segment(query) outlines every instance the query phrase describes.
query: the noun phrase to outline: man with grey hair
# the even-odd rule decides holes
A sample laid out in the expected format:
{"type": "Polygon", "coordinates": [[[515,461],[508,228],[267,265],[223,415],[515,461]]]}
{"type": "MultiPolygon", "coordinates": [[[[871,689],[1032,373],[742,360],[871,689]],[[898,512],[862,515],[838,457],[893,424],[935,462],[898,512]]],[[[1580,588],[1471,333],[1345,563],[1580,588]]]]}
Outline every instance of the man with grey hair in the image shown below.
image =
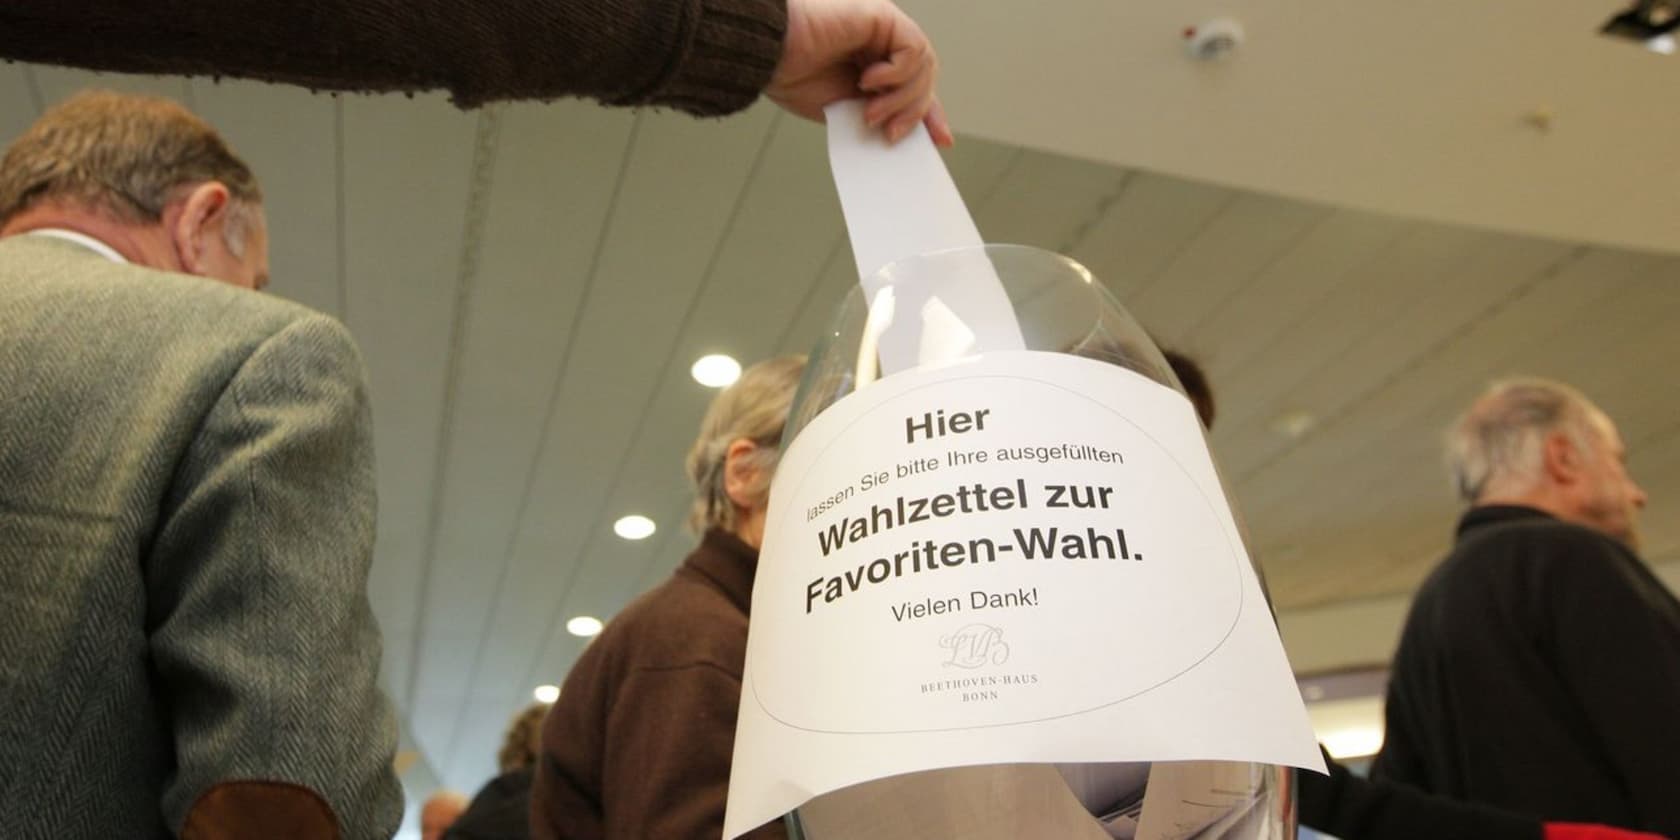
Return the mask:
{"type": "Polygon", "coordinates": [[[396,727],[376,684],[380,643],[366,593],[374,514],[370,418],[360,358],[344,327],[323,315],[253,292],[267,280],[267,243],[258,182],[210,126],[169,101],[93,92],[48,110],[0,159],[0,599],[0,838],[390,837],[401,819],[401,793],[392,769],[396,727]]]}
{"type": "Polygon", "coordinates": [[[1451,431],[1448,448],[1454,482],[1470,509],[1459,522],[1455,547],[1417,593],[1394,662],[1387,703],[1387,736],[1371,775],[1437,793],[1560,821],[1604,823],[1680,837],[1680,604],[1638,557],[1637,517],[1647,498],[1625,469],[1625,446],[1610,418],[1573,388],[1541,379],[1498,382],[1476,401],[1451,431]]]}

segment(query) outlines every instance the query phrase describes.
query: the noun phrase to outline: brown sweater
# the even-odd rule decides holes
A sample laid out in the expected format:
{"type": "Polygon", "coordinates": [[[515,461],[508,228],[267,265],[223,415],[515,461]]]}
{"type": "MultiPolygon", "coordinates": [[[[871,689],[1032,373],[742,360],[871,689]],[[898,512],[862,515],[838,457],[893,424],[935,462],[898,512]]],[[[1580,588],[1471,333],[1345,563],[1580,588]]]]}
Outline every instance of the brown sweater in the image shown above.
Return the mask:
{"type": "Polygon", "coordinates": [[[329,89],[369,92],[447,89],[462,108],[495,100],[585,97],[613,105],[661,104],[704,116],[730,113],[751,104],[768,81],[780,54],[786,23],[785,0],[287,0],[150,0],[7,0],[0,4],[0,58],[114,71],[244,77],[329,89]]]}
{"type": "MultiPolygon", "coordinates": [[[[721,836],[747,638],[748,614],[758,552],[728,533],[713,529],[666,582],[627,606],[582,654],[565,681],[561,696],[545,723],[544,748],[532,796],[532,837],[577,840],[714,840],[721,836]]],[[[757,840],[786,837],[779,821],[746,835],[757,840]]]]}

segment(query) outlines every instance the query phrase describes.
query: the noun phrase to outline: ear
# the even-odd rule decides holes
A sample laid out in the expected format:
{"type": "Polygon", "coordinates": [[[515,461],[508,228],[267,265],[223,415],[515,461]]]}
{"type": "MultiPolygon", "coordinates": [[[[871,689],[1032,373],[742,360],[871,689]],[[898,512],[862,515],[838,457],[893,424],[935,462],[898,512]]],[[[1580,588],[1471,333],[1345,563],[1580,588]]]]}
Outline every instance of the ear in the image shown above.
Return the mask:
{"type": "Polygon", "coordinates": [[[1565,434],[1560,432],[1548,435],[1543,442],[1543,462],[1546,475],[1555,483],[1561,485],[1570,485],[1576,483],[1579,479],[1583,465],[1583,454],[1579,450],[1574,441],[1565,434]]]}
{"type": "Polygon", "coordinates": [[[194,186],[184,199],[179,200],[180,209],[169,226],[169,233],[181,268],[187,273],[203,276],[210,270],[207,260],[208,237],[221,236],[230,208],[230,194],[226,186],[215,180],[194,186]]]}
{"type": "Polygon", "coordinates": [[[757,483],[759,468],[749,459],[759,448],[757,444],[747,438],[739,438],[732,441],[726,451],[724,469],[724,490],[731,502],[738,507],[749,509],[759,502],[752,490],[757,483]]]}

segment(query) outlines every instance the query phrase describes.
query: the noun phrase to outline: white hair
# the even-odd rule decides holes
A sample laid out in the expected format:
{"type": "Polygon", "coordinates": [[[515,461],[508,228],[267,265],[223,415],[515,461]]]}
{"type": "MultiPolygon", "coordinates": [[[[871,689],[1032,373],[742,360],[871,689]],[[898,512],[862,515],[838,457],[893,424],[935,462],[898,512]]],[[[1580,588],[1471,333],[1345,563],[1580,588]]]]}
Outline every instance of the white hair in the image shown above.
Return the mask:
{"type": "Polygon", "coordinates": [[[245,255],[245,250],[248,236],[255,225],[262,224],[264,220],[261,204],[230,198],[222,232],[223,241],[234,256],[242,259],[245,255]]]}
{"type": "Polygon", "coordinates": [[[742,374],[738,381],[714,397],[684,463],[694,494],[687,525],[697,533],[713,527],[733,532],[737,524],[734,506],[725,489],[725,471],[729,446],[737,439],[751,440],[758,448],[746,457],[757,475],[753,486],[746,491],[755,501],[762,502],[768,494],[771,478],[779,461],[781,437],[806,361],[804,356],[782,356],[755,364],[742,374]]]}
{"type": "Polygon", "coordinates": [[[1501,380],[1492,384],[1453,425],[1447,437],[1448,464],[1455,491],[1463,500],[1474,503],[1486,495],[1520,493],[1530,489],[1540,480],[1544,461],[1544,442],[1551,434],[1562,433],[1586,456],[1595,453],[1595,420],[1603,413],[1576,389],[1558,382],[1535,378],[1501,380]]]}

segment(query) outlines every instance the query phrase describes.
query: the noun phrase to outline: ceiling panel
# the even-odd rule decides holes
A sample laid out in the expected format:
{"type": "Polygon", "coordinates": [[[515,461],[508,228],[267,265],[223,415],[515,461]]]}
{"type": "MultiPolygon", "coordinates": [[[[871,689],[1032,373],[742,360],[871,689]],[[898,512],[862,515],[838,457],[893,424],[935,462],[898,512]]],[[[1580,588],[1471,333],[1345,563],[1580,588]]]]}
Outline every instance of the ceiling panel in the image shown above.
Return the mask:
{"type": "Polygon", "coordinates": [[[1256,277],[1300,247],[1332,214],[1325,208],[1283,199],[1252,195],[1240,196],[1225,206],[1161,272],[1128,292],[1125,299],[1132,312],[1159,339],[1173,344],[1216,303],[1229,300],[1254,282],[1256,277]]]}
{"type": "Polygon", "coordinates": [[[1287,393],[1322,376],[1324,371],[1368,338],[1375,325],[1396,323],[1393,313],[1402,311],[1424,291],[1439,286],[1448,272],[1486,243],[1477,233],[1421,223],[1379,254],[1359,272],[1360,282],[1341,285],[1313,306],[1285,317],[1287,326],[1271,341],[1253,353],[1209,370],[1221,386],[1224,413],[1214,435],[1232,479],[1247,473],[1275,444],[1259,431],[1278,412],[1298,408],[1284,401],[1287,393]]]}
{"type": "Polygon", "coordinates": [[[1204,300],[1197,320],[1173,334],[1165,334],[1161,338],[1196,356],[1211,370],[1229,370],[1278,338],[1299,316],[1345,283],[1364,283],[1359,270],[1411,229],[1407,223],[1385,216],[1349,210],[1333,212],[1275,260],[1262,268],[1253,281],[1223,298],[1204,300]]]}
{"type": "Polygon", "coordinates": [[[971,207],[976,227],[988,241],[1027,245],[1058,252],[1068,251],[1084,229],[1123,193],[1128,174],[1114,167],[1034,152],[1025,152],[1013,159],[995,183],[968,188],[965,193],[980,197],[971,207]]]}
{"type": "MultiPolygon", "coordinates": [[[[524,659],[527,651],[492,643],[492,625],[507,621],[532,638],[541,630],[536,610],[502,604],[522,596],[544,605],[560,582],[553,556],[516,563],[513,536],[524,517],[547,515],[527,503],[542,445],[542,430],[557,408],[554,397],[595,254],[615,194],[635,116],[576,103],[552,107],[518,106],[503,110],[489,190],[483,195],[473,283],[460,349],[458,386],[452,403],[435,529],[434,599],[427,622],[471,645],[466,655],[437,661],[439,676],[467,688],[495,684],[497,656],[524,659]]],[[[453,704],[455,717],[438,753],[444,767],[456,751],[468,703],[453,704]]]]}
{"type": "Polygon", "coordinates": [[[1218,215],[1229,208],[1237,194],[1220,187],[1173,179],[1142,171],[1134,173],[1116,199],[1101,209],[1101,215],[1081,229],[1081,237],[1068,254],[1086,266],[1109,289],[1122,299],[1134,294],[1161,274],[1218,215]]]}
{"type": "Polygon", "coordinates": [[[36,89],[32,87],[30,77],[35,69],[23,64],[0,64],[0,131],[8,141],[23,132],[37,117],[43,104],[36,89]]]}
{"type": "Polygon", "coordinates": [[[29,68],[45,105],[51,106],[84,89],[102,89],[125,93],[167,97],[194,108],[190,83],[185,79],[177,77],[149,76],[93,72],[62,67],[37,65],[29,68]]]}
{"type": "Polygon", "coordinates": [[[544,630],[526,669],[526,681],[560,677],[578,645],[562,628],[568,609],[600,610],[600,604],[570,604],[571,587],[596,541],[611,538],[603,493],[625,455],[640,411],[644,411],[670,348],[658,338],[676,333],[705,278],[705,269],[733,217],[739,195],[774,123],[767,104],[735,120],[713,125],[670,114],[644,116],[596,267],[584,317],[566,359],[556,415],[544,433],[554,442],[546,450],[530,504],[543,515],[527,518],[518,536],[518,551],[550,556],[573,565],[547,612],[544,630]],[[697,158],[708,162],[703,168],[690,165],[697,158]]]}
{"type": "Polygon", "coordinates": [[[417,742],[432,750],[434,728],[417,702],[419,692],[454,690],[446,683],[424,681],[429,669],[418,667],[421,655],[454,654],[458,639],[438,636],[421,618],[429,607],[425,566],[438,456],[465,223],[479,115],[462,114],[437,95],[407,99],[356,97],[344,100],[342,134],[342,204],[343,317],[364,349],[376,427],[380,519],[370,587],[375,611],[387,633],[403,639],[387,646],[386,675],[400,708],[412,714],[417,742]]]}

